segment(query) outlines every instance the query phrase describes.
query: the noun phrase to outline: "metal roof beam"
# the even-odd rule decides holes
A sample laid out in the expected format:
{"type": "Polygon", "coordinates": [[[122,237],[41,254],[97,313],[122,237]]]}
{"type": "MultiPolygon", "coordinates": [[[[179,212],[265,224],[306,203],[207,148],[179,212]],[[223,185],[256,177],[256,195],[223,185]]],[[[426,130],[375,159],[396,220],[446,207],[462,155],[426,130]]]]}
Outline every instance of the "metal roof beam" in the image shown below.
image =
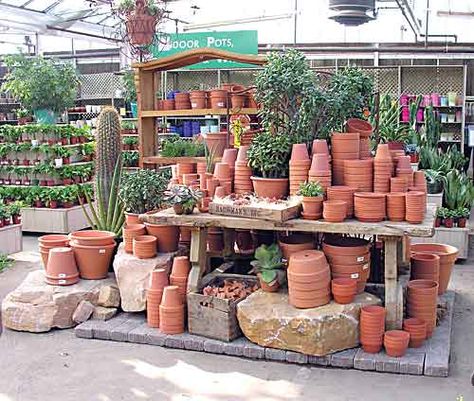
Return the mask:
{"type": "Polygon", "coordinates": [[[43,10],[42,12],[47,13],[52,10],[56,7],[62,3],[63,3],[64,0],[58,0],[56,1],[48,6],[48,7],[43,10]]]}

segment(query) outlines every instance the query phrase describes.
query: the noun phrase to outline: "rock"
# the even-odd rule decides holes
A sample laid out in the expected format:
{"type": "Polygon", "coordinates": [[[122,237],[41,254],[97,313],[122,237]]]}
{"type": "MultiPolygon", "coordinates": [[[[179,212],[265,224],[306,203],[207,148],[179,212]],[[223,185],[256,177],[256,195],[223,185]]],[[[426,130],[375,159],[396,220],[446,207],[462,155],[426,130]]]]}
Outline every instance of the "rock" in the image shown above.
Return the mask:
{"type": "Polygon", "coordinates": [[[116,308],[109,308],[100,306],[96,306],[94,310],[92,318],[97,320],[101,320],[105,321],[110,319],[117,314],[118,309],[116,308]]]}
{"type": "Polygon", "coordinates": [[[237,315],[240,326],[244,334],[249,340],[262,346],[288,350],[315,356],[323,356],[338,351],[355,347],[359,345],[359,318],[360,308],[367,305],[375,305],[381,303],[380,299],[371,294],[365,293],[358,295],[352,304],[343,305],[333,302],[322,307],[307,309],[297,309],[288,304],[288,293],[270,293],[259,290],[248,297],[237,305],[237,315]]]}
{"type": "Polygon", "coordinates": [[[92,304],[96,304],[101,287],[116,286],[115,278],[111,273],[107,279],[101,280],[81,280],[76,284],[69,286],[52,286],[45,283],[44,270],[38,270],[29,273],[23,282],[13,291],[6,296],[2,303],[3,324],[7,327],[14,330],[34,332],[46,332],[53,328],[69,328],[76,325],[73,319],[73,315],[81,301],[88,301],[92,304]]]}
{"type": "Polygon", "coordinates": [[[137,312],[146,310],[146,295],[145,290],[148,280],[149,275],[154,269],[164,268],[169,274],[174,256],[183,254],[184,249],[180,249],[177,253],[162,253],[153,258],[147,259],[139,259],[132,255],[125,252],[123,242],[119,248],[113,264],[121,299],[121,308],[127,312],[137,312]]]}
{"type": "Polygon", "coordinates": [[[108,286],[106,287],[102,287],[99,292],[97,304],[99,306],[110,308],[111,307],[116,308],[120,306],[120,293],[118,287],[112,286],[108,286]]]}
{"type": "Polygon", "coordinates": [[[91,302],[84,300],[78,304],[78,305],[76,309],[73,314],[72,319],[75,323],[82,323],[88,320],[94,311],[94,306],[91,302]]]}

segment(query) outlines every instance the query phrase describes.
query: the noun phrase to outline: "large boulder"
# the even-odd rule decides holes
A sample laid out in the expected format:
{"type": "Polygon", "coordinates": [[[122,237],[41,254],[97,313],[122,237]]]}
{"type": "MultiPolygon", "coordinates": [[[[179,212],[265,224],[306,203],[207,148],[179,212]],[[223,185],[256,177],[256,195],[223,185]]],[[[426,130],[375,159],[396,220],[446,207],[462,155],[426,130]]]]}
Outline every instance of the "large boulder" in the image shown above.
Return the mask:
{"type": "Polygon", "coordinates": [[[270,293],[259,290],[240,302],[237,307],[237,315],[240,326],[244,334],[249,340],[262,346],[294,351],[310,355],[321,356],[346,349],[355,347],[359,345],[359,318],[360,308],[367,305],[376,305],[381,303],[380,299],[371,294],[365,293],[358,295],[353,303],[345,305],[338,304],[333,301],[327,305],[318,308],[298,309],[288,304],[288,293],[270,293]]]}
{"type": "Polygon", "coordinates": [[[125,252],[123,242],[119,247],[118,251],[115,257],[113,265],[120,293],[121,305],[122,309],[127,312],[138,312],[146,310],[146,287],[148,280],[150,274],[153,270],[163,268],[169,273],[171,269],[172,263],[174,256],[184,254],[186,250],[182,249],[174,253],[162,253],[153,258],[147,259],[139,259],[132,255],[125,252]]]}
{"type": "Polygon", "coordinates": [[[69,328],[76,325],[73,316],[79,304],[84,300],[96,305],[101,288],[109,286],[116,286],[115,278],[111,273],[107,279],[101,280],[81,280],[76,284],[69,286],[54,286],[46,284],[44,276],[44,270],[38,270],[29,273],[23,282],[13,291],[6,296],[2,303],[2,310],[3,324],[10,329],[21,331],[36,332],[46,332],[53,328],[69,328]]]}

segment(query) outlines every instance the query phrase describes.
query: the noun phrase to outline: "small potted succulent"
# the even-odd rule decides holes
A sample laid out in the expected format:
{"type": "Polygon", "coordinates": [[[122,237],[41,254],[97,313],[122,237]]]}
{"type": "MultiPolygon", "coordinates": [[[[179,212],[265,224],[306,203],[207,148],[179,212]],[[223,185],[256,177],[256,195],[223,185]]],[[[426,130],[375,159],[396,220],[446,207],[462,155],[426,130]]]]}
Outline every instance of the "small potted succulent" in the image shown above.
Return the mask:
{"type": "Polygon", "coordinates": [[[281,251],[278,245],[274,243],[274,244],[268,246],[266,245],[262,245],[255,250],[255,259],[250,263],[253,267],[252,271],[258,276],[262,290],[268,292],[275,292],[285,281],[286,277],[284,269],[284,265],[281,251]]]}
{"type": "Polygon", "coordinates": [[[164,201],[168,203],[173,206],[175,213],[179,215],[184,214],[190,214],[193,212],[194,208],[202,197],[202,192],[184,185],[173,185],[169,190],[165,191],[164,201]]]}
{"type": "Polygon", "coordinates": [[[464,207],[461,207],[456,210],[457,223],[457,227],[461,228],[465,228],[466,226],[467,220],[469,217],[470,213],[469,209],[464,207]]]}
{"type": "Polygon", "coordinates": [[[324,190],[319,182],[306,182],[301,184],[298,194],[302,196],[303,213],[302,214],[304,219],[316,220],[321,218],[322,214],[324,195],[324,190]]]}

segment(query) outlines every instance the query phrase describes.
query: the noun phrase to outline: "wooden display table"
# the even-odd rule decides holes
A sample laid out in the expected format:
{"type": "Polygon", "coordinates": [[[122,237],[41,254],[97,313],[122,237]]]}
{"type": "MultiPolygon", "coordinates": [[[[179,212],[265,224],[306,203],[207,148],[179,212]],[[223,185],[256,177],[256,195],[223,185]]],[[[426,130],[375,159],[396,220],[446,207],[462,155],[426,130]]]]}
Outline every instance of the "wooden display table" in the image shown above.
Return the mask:
{"type": "Polygon", "coordinates": [[[166,224],[193,227],[191,240],[190,259],[192,267],[188,282],[188,292],[194,292],[198,291],[200,280],[207,270],[207,242],[207,227],[223,228],[226,237],[226,229],[245,229],[283,231],[288,232],[335,233],[357,235],[376,235],[378,239],[384,242],[385,256],[385,290],[386,324],[388,329],[401,329],[403,319],[403,290],[401,285],[398,281],[398,265],[404,262],[405,254],[402,241],[405,236],[418,237],[432,237],[434,233],[433,229],[435,206],[430,204],[427,208],[426,218],[422,224],[414,225],[405,222],[401,223],[386,221],[378,223],[366,223],[355,220],[348,220],[341,223],[331,223],[320,220],[315,221],[299,219],[295,219],[280,223],[262,220],[237,217],[230,217],[196,212],[190,215],[176,215],[172,208],[153,214],[140,216],[140,220],[156,224],[166,224]]]}

